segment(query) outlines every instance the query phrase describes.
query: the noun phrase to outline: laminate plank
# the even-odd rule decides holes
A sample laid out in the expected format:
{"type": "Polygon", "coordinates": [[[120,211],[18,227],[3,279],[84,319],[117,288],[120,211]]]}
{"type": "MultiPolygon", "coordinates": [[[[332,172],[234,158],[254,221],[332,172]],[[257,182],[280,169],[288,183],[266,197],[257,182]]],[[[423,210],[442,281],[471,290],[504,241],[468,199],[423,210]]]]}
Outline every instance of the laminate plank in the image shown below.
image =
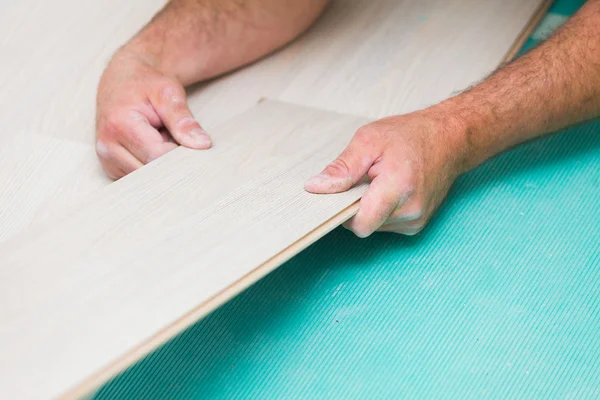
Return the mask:
{"type": "Polygon", "coordinates": [[[15,132],[30,132],[91,143],[94,133],[95,95],[99,77],[114,51],[134,34],[165,4],[165,0],[130,0],[126,1],[68,0],[45,1],[33,0],[7,0],[0,3],[0,51],[2,55],[0,66],[0,135],[11,135],[15,132]]]}
{"type": "Polygon", "coordinates": [[[376,118],[418,110],[442,100],[480,80],[497,68],[532,17],[539,10],[548,6],[550,1],[528,0],[491,1],[469,0],[444,1],[440,0],[351,0],[347,1],[334,1],[313,28],[291,45],[263,61],[199,87],[190,96],[190,107],[207,127],[246,109],[261,95],[272,99],[339,112],[376,118]],[[226,103],[227,113],[222,111],[226,103]]]}
{"type": "Polygon", "coordinates": [[[34,134],[15,134],[14,136],[0,140],[0,204],[0,242],[36,222],[53,218],[65,212],[88,194],[106,185],[110,182],[95,160],[93,148],[82,144],[34,134]]]}
{"type": "Polygon", "coordinates": [[[208,153],[179,148],[123,179],[100,190],[63,218],[38,225],[0,244],[1,267],[0,314],[0,397],[10,397],[16,393],[25,398],[44,398],[58,396],[116,360],[199,305],[204,303],[308,234],[357,200],[366,188],[362,184],[346,193],[330,196],[313,195],[303,191],[303,182],[342,150],[356,129],[365,123],[365,119],[275,102],[266,101],[214,130],[215,148],[208,153]]]}
{"type": "MultiPolygon", "coordinates": [[[[208,130],[251,107],[263,97],[340,112],[376,118],[416,110],[441,100],[470,85],[495,69],[536,10],[548,0],[515,0],[493,1],[469,0],[333,0],[323,16],[308,32],[286,48],[250,66],[190,90],[190,107],[208,130]]],[[[65,0],[47,2],[27,1],[12,4],[0,17],[0,47],[7,60],[0,65],[0,105],[4,111],[0,117],[0,126],[39,133],[91,143],[94,136],[94,97],[99,76],[113,51],[144,24],[162,4],[162,0],[118,2],[111,0],[101,2],[65,0]]]]}

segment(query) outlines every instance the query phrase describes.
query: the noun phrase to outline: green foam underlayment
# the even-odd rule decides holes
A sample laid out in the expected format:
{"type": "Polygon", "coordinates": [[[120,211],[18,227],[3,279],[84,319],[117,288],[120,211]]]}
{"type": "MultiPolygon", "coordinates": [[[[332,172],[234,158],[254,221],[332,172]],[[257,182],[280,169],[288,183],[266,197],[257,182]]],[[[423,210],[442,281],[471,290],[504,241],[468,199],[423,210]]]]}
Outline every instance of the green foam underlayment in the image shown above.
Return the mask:
{"type": "Polygon", "coordinates": [[[600,121],[594,121],[517,148],[490,161],[458,180],[447,200],[425,231],[414,238],[381,233],[362,240],[339,228],[107,384],[96,395],[96,399],[321,398],[600,398],[600,121]]]}

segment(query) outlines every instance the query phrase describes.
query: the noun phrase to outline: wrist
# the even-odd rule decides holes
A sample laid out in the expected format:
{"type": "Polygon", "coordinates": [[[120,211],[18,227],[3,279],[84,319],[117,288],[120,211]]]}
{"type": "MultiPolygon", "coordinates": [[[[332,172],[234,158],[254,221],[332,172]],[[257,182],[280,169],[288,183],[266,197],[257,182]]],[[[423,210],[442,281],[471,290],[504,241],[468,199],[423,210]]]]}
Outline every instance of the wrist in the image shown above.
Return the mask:
{"type": "Polygon", "coordinates": [[[209,50],[206,45],[206,35],[201,27],[202,21],[190,18],[194,11],[181,6],[174,7],[172,2],[162,9],[149,24],[120,49],[117,53],[126,56],[131,56],[163,74],[175,79],[185,86],[195,83],[206,78],[205,72],[209,50]],[[175,23],[182,20],[187,23],[175,23]]]}
{"type": "Polygon", "coordinates": [[[478,101],[471,96],[468,91],[459,95],[446,100],[439,104],[434,106],[443,117],[447,124],[453,127],[455,145],[462,150],[460,161],[462,174],[476,167],[489,158],[503,150],[502,135],[491,134],[493,130],[504,130],[497,120],[497,116],[485,102],[478,101]]]}
{"type": "Polygon", "coordinates": [[[443,102],[430,107],[422,111],[427,113],[433,120],[436,126],[435,131],[444,136],[439,140],[443,140],[442,150],[445,154],[446,163],[451,164],[456,176],[463,174],[474,167],[474,157],[470,136],[472,132],[472,121],[463,117],[454,105],[443,102]]]}
{"type": "Polygon", "coordinates": [[[158,70],[162,69],[161,68],[161,62],[156,56],[151,53],[137,47],[127,44],[119,49],[113,56],[111,62],[117,62],[140,63],[158,70]]]}

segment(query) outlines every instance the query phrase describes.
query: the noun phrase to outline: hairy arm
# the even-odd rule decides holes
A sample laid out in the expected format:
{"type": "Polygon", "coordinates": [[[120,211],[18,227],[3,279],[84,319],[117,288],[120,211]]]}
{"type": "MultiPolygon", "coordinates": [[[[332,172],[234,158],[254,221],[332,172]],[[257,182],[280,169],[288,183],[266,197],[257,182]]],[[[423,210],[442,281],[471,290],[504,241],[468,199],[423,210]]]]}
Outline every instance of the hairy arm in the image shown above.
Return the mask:
{"type": "Polygon", "coordinates": [[[452,114],[466,126],[465,141],[468,152],[465,168],[471,168],[488,158],[510,147],[538,136],[600,115],[600,0],[591,0],[547,41],[515,61],[500,69],[484,82],[463,93],[440,104],[439,111],[452,114]]]}
{"type": "Polygon", "coordinates": [[[144,28],[115,54],[103,74],[97,92],[96,150],[103,167],[112,178],[119,178],[180,145],[197,149],[211,148],[211,139],[192,115],[187,104],[184,86],[216,76],[251,62],[286,44],[305,30],[320,15],[328,0],[171,0],[144,28]]]}
{"type": "Polygon", "coordinates": [[[304,31],[319,16],[328,0],[171,0],[138,35],[127,44],[124,49],[140,54],[151,59],[162,71],[176,78],[185,86],[223,73],[253,61],[284,45],[304,31]]]}
{"type": "Polygon", "coordinates": [[[369,189],[361,200],[358,214],[345,225],[359,236],[367,236],[376,230],[388,231],[411,235],[420,231],[443,200],[455,179],[461,174],[475,167],[485,160],[513,146],[541,135],[600,115],[600,0],[589,0],[576,15],[572,18],[547,41],[527,54],[500,69],[487,79],[468,90],[437,105],[409,114],[385,118],[360,128],[345,151],[321,173],[306,183],[306,190],[316,193],[333,193],[347,190],[366,174],[372,179],[369,189]]]}

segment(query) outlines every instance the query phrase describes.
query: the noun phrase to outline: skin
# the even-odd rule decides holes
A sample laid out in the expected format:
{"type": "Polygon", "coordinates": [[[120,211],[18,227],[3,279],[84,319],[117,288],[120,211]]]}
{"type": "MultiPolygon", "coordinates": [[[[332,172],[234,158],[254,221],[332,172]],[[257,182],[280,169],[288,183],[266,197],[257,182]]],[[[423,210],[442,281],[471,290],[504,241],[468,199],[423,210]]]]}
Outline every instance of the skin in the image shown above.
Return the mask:
{"type": "MultiPolygon", "coordinates": [[[[361,127],[343,153],[319,174],[308,181],[304,187],[308,192],[324,194],[346,191],[366,175],[371,179],[370,187],[361,200],[359,212],[344,225],[360,237],[366,237],[378,230],[410,235],[420,232],[443,201],[457,177],[504,150],[541,135],[600,115],[600,0],[589,0],[575,16],[542,45],[497,71],[484,81],[464,92],[439,104],[410,114],[388,117],[361,127]]],[[[250,62],[287,43],[308,27],[319,15],[327,0],[296,1],[292,0],[173,0],[135,37],[116,54],[103,75],[98,92],[97,133],[97,151],[103,166],[112,178],[119,178],[180,144],[191,148],[205,149],[211,146],[210,139],[193,117],[186,104],[183,86],[215,76],[250,62]]]]}
{"type": "Polygon", "coordinates": [[[194,117],[188,107],[184,87],[193,83],[211,78],[254,61],[289,42],[310,26],[324,9],[328,0],[171,0],[153,19],[150,23],[115,54],[103,74],[97,91],[96,149],[99,160],[110,177],[118,179],[180,145],[195,149],[209,149],[212,144],[211,139],[194,117]]]}
{"type": "Polygon", "coordinates": [[[335,193],[347,190],[365,175],[372,179],[369,189],[360,201],[358,214],[344,225],[360,237],[368,236],[377,230],[413,235],[421,231],[445,197],[456,178],[491,157],[513,146],[541,135],[600,115],[600,0],[589,0],[577,14],[547,41],[527,54],[499,70],[483,82],[462,93],[439,104],[411,114],[388,117],[361,127],[343,153],[320,173],[305,184],[306,190],[313,193],[335,193]]]}

